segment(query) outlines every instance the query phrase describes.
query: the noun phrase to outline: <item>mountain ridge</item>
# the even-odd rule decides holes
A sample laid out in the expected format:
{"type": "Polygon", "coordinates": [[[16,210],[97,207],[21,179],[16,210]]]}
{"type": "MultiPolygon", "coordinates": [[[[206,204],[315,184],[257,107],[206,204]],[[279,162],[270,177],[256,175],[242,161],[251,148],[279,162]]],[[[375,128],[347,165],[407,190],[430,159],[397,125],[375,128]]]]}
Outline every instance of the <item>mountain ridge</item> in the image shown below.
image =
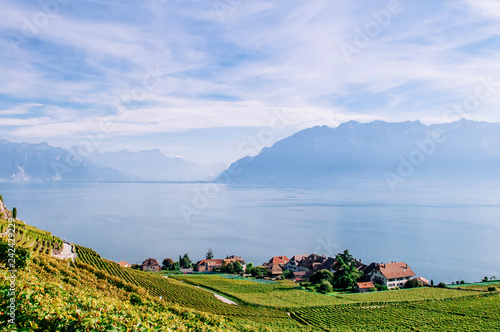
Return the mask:
{"type": "Polygon", "coordinates": [[[480,122],[463,119],[452,123],[426,125],[419,121],[410,121],[395,123],[376,121],[365,123],[350,121],[333,128],[325,126],[317,126],[305,129],[262,150],[258,155],[239,159],[217,177],[215,181],[229,184],[260,185],[332,185],[357,182],[387,184],[401,183],[410,180],[449,180],[460,178],[473,180],[478,179],[498,178],[495,171],[500,167],[500,124],[496,123],[480,122]],[[400,165],[404,164],[409,170],[405,173],[400,165]]]}

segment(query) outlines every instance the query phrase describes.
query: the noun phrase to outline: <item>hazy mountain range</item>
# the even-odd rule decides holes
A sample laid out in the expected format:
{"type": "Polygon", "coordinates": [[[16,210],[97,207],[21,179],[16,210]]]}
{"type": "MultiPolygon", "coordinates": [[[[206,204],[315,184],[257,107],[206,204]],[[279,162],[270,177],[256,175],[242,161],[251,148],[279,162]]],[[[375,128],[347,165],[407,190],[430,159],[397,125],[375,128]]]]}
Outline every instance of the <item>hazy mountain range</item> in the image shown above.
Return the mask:
{"type": "Polygon", "coordinates": [[[122,172],[147,181],[185,181],[212,180],[206,167],[195,163],[190,162],[178,157],[167,157],[157,149],[145,151],[135,152],[124,150],[116,152],[105,152],[107,153],[94,152],[89,155],[88,159],[97,165],[104,167],[109,167],[118,170],[122,172]]]}
{"type": "Polygon", "coordinates": [[[6,140],[0,140],[0,182],[10,181],[15,182],[64,181],[184,181],[209,180],[208,172],[201,166],[187,161],[181,158],[171,158],[164,155],[158,150],[135,152],[124,150],[117,152],[108,152],[104,153],[94,152],[84,157],[77,153],[78,148],[65,149],[50,146],[46,143],[33,144],[25,143],[13,143],[6,140]]]}
{"type": "Polygon", "coordinates": [[[0,140],[0,181],[27,182],[52,181],[121,181],[126,179],[126,175],[114,169],[103,167],[98,167],[85,158],[72,154],[67,150],[60,148],[51,146],[46,143],[33,144],[25,143],[13,143],[6,140],[0,140]]]}
{"type": "MultiPolygon", "coordinates": [[[[242,158],[234,163],[216,178],[216,182],[232,184],[332,186],[355,183],[372,184],[387,184],[392,187],[412,181],[418,183],[500,181],[500,124],[461,120],[453,123],[425,125],[418,121],[413,122],[391,123],[376,121],[368,123],[348,122],[334,128],[319,126],[303,130],[264,149],[256,156],[242,158]]],[[[167,157],[158,150],[135,152],[124,150],[116,152],[94,152],[83,157],[71,152],[78,148],[64,149],[50,146],[46,144],[11,143],[0,139],[0,181],[184,181],[211,180],[208,168],[179,158],[167,157]]]]}
{"type": "Polygon", "coordinates": [[[376,183],[389,184],[392,188],[408,181],[418,182],[429,181],[436,182],[487,181],[500,179],[500,124],[462,120],[452,123],[426,126],[420,122],[389,123],[381,121],[376,121],[369,123],[347,122],[335,128],[320,126],[306,129],[276,143],[271,148],[265,148],[256,156],[242,158],[234,163],[215,180],[219,182],[233,184],[306,185],[334,186],[343,183],[376,183]]]}

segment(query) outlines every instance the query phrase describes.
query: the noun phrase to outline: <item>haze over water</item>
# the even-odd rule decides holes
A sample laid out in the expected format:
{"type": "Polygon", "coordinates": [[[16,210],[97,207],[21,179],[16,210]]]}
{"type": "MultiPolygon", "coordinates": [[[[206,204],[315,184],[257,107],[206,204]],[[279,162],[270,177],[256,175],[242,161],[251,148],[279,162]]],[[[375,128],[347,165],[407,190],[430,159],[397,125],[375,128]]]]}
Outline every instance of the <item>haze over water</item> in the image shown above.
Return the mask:
{"type": "Polygon", "coordinates": [[[259,265],[273,256],[317,253],[333,256],[347,247],[352,254],[367,264],[371,262],[406,261],[417,274],[435,281],[478,281],[485,276],[500,276],[500,257],[497,250],[500,236],[500,188],[476,189],[416,189],[391,192],[384,188],[303,189],[230,186],[221,185],[206,201],[203,194],[208,184],[138,183],[51,183],[23,184],[1,183],[0,191],[8,207],[16,206],[21,220],[75,243],[93,248],[105,258],[138,264],[150,256],[162,261],[166,256],[177,260],[178,256],[187,252],[193,261],[203,259],[208,248],[212,248],[217,259],[233,254],[240,255],[248,262],[259,265]],[[182,214],[180,208],[205,206],[208,202],[207,208],[193,210],[189,218],[182,214]]]}

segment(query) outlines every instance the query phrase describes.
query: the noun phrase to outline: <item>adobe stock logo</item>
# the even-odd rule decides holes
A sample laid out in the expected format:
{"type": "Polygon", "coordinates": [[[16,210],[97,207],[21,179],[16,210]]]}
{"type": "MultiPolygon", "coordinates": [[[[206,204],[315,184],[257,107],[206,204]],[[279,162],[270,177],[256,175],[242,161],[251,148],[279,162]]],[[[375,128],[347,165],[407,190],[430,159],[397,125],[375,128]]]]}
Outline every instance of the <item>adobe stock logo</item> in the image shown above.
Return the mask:
{"type": "Polygon", "coordinates": [[[21,16],[22,22],[21,34],[14,33],[9,37],[11,46],[14,51],[18,51],[19,46],[27,43],[31,39],[39,35],[41,29],[46,28],[50,21],[58,17],[62,5],[66,5],[72,0],[43,0],[38,2],[40,9],[30,17],[21,16]]]}
{"type": "Polygon", "coordinates": [[[371,45],[373,39],[377,37],[380,33],[390,25],[394,16],[402,12],[403,8],[399,0],[392,0],[387,4],[386,8],[379,11],[372,11],[371,14],[373,20],[368,21],[363,28],[357,27],[355,29],[355,33],[351,43],[345,42],[341,42],[339,45],[341,51],[347,63],[351,63],[354,55],[358,55],[362,53],[362,51],[371,45]]]}

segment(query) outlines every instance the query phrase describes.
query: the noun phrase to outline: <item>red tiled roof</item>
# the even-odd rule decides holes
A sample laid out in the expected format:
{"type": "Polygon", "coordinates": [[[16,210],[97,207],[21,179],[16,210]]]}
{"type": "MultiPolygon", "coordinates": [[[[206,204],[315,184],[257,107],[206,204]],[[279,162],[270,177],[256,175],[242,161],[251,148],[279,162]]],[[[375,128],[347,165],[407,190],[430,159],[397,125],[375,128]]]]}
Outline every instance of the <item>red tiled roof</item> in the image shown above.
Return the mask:
{"type": "Polygon", "coordinates": [[[397,262],[395,263],[390,263],[380,264],[377,268],[387,279],[391,279],[405,277],[411,277],[416,275],[405,262],[397,262]]]}
{"type": "Polygon", "coordinates": [[[223,260],[221,259],[206,259],[199,262],[198,265],[206,265],[204,264],[213,265],[221,265],[223,264],[223,260]]]}
{"type": "Polygon", "coordinates": [[[156,259],[152,258],[148,258],[150,259],[146,259],[142,264],[142,266],[159,266],[159,264],[156,259]]]}
{"type": "Polygon", "coordinates": [[[357,283],[357,287],[360,289],[374,288],[375,287],[373,283],[371,282],[360,282],[362,283],[357,283]]]}
{"type": "Polygon", "coordinates": [[[276,256],[270,259],[272,260],[269,261],[269,265],[276,265],[285,264],[289,262],[289,260],[286,256],[282,255],[284,256],[276,256]]]}

